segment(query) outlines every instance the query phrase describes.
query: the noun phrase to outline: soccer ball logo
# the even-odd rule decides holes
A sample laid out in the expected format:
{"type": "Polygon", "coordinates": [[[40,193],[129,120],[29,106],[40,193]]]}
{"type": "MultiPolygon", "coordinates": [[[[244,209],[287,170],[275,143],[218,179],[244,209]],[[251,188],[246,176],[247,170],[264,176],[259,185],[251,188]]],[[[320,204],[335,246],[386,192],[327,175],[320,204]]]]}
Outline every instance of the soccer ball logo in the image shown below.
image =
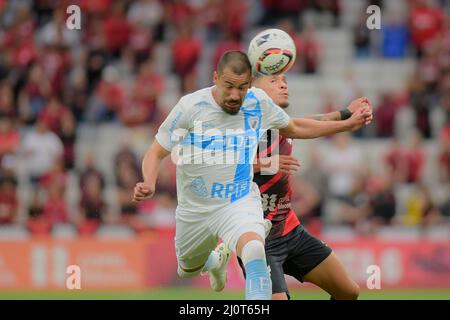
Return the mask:
{"type": "Polygon", "coordinates": [[[285,32],[279,29],[267,29],[269,30],[262,31],[251,40],[248,51],[248,56],[252,65],[253,71],[266,75],[277,75],[288,71],[292,66],[296,57],[296,50],[295,45],[291,37],[285,32]]]}

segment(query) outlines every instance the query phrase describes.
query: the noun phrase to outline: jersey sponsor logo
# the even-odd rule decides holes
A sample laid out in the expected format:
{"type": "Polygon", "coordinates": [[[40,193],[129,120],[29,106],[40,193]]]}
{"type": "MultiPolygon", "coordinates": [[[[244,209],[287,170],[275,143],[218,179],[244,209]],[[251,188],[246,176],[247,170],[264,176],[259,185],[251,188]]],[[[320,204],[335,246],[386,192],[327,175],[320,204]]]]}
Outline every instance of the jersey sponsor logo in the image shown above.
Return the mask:
{"type": "Polygon", "coordinates": [[[217,182],[213,182],[211,189],[211,198],[225,199],[233,197],[235,198],[235,200],[239,199],[246,195],[250,192],[250,180],[241,180],[243,181],[238,181],[230,183],[225,184],[217,182]]]}
{"type": "Polygon", "coordinates": [[[192,182],[190,188],[192,192],[196,195],[200,197],[207,197],[207,193],[208,194],[206,186],[202,177],[196,177],[192,182]]]}
{"type": "Polygon", "coordinates": [[[269,210],[271,212],[275,210],[276,206],[277,195],[275,194],[268,195],[268,194],[263,193],[261,195],[263,210],[265,211],[269,210]]]}

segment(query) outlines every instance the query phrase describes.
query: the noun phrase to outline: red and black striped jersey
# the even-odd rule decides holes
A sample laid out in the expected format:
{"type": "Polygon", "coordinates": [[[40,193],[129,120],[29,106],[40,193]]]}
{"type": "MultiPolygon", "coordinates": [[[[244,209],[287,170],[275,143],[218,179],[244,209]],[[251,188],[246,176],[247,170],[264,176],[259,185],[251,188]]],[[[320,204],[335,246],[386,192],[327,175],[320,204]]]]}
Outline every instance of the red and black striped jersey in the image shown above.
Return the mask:
{"type": "MultiPolygon", "coordinates": [[[[292,189],[291,180],[292,178],[290,174],[284,174],[279,172],[273,175],[262,174],[259,172],[254,174],[254,182],[258,184],[260,191],[264,213],[264,217],[272,222],[272,228],[267,239],[274,239],[285,235],[301,223],[291,207],[291,199],[292,189]]],[[[274,130],[268,130],[266,133],[267,137],[267,141],[264,145],[260,144],[257,156],[262,158],[277,155],[292,155],[292,141],[279,134],[274,130]]]]}

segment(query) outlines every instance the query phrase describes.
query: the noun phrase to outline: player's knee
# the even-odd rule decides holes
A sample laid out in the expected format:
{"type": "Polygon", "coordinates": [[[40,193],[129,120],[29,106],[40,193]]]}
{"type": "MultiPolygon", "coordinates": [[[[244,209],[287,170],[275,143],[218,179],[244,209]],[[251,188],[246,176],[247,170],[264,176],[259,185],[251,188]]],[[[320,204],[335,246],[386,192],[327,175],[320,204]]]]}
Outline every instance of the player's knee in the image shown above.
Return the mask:
{"type": "Polygon", "coordinates": [[[350,300],[357,300],[358,296],[359,298],[360,289],[359,285],[357,283],[353,282],[353,284],[350,288],[346,290],[345,295],[345,299],[350,300]]]}
{"type": "Polygon", "coordinates": [[[241,258],[245,265],[249,262],[255,260],[266,260],[264,245],[261,241],[257,240],[249,240],[243,247],[241,255],[241,258]]]}

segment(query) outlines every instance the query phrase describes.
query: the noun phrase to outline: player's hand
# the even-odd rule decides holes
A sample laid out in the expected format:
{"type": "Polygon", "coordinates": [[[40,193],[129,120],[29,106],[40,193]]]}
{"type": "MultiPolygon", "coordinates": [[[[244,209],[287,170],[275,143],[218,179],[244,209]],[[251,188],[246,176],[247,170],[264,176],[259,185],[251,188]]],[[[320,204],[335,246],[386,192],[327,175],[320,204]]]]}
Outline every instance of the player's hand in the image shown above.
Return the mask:
{"type": "Polygon", "coordinates": [[[371,111],[369,115],[368,113],[365,119],[364,125],[366,125],[370,124],[373,119],[373,115],[372,112],[373,112],[371,103],[367,97],[362,97],[351,102],[351,104],[346,108],[353,114],[358,110],[363,109],[361,108],[366,108],[371,111]]]}
{"type": "Polygon", "coordinates": [[[355,111],[352,115],[348,120],[350,124],[350,130],[355,131],[359,129],[369,121],[370,124],[372,114],[371,110],[369,106],[365,106],[355,111]]]}
{"type": "Polygon", "coordinates": [[[140,183],[137,183],[134,189],[134,190],[133,202],[140,202],[148,198],[150,198],[154,195],[155,191],[155,187],[149,185],[142,182],[138,182],[140,183]]]}
{"type": "Polygon", "coordinates": [[[259,160],[261,165],[260,168],[261,173],[271,174],[275,174],[279,172],[286,174],[290,174],[296,171],[300,168],[300,164],[298,160],[292,156],[286,155],[275,155],[268,158],[263,158],[259,160]]]}

